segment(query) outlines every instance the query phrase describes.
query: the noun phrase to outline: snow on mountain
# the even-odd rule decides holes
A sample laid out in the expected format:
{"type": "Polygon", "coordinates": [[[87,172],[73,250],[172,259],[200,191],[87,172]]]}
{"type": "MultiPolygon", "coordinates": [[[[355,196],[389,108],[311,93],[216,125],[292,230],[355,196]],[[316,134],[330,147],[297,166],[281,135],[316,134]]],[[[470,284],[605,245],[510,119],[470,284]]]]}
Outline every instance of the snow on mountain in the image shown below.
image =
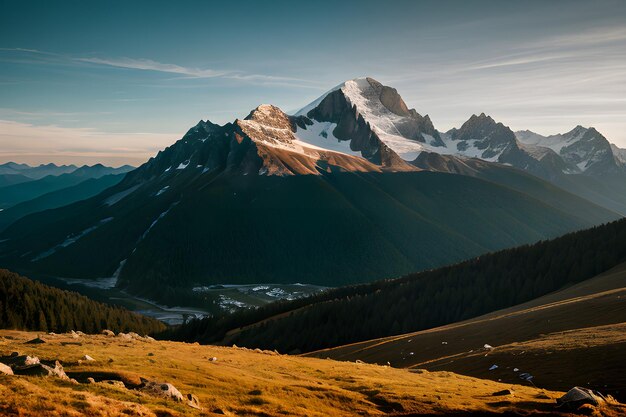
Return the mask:
{"type": "Polygon", "coordinates": [[[527,130],[516,132],[516,139],[525,145],[550,149],[560,156],[570,166],[575,167],[573,171],[593,173],[601,173],[620,170],[623,164],[613,147],[603,135],[593,128],[586,128],[579,125],[567,133],[545,136],[527,130]]]}
{"type": "Polygon", "coordinates": [[[624,149],[620,148],[613,144],[611,144],[611,148],[613,153],[619,162],[623,163],[621,164],[626,164],[626,149],[624,149]]]}

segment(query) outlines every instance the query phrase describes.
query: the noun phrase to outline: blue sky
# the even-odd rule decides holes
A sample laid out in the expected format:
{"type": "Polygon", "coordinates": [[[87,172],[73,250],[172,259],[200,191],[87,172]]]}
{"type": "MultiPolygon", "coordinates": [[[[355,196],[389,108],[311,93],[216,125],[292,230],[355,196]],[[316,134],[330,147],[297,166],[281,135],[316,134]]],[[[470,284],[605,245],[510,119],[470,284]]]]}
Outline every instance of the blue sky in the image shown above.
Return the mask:
{"type": "Polygon", "coordinates": [[[343,80],[369,75],[398,89],[409,106],[430,115],[439,131],[461,125],[473,113],[485,112],[514,129],[527,128],[545,134],[564,132],[579,124],[596,127],[613,142],[626,148],[626,1],[553,1],[549,2],[453,1],[248,2],[136,1],[0,1],[0,162],[11,160],[32,163],[51,162],[138,164],[175,140],[202,117],[221,124],[243,116],[260,103],[272,103],[287,111],[300,108],[343,80]]]}

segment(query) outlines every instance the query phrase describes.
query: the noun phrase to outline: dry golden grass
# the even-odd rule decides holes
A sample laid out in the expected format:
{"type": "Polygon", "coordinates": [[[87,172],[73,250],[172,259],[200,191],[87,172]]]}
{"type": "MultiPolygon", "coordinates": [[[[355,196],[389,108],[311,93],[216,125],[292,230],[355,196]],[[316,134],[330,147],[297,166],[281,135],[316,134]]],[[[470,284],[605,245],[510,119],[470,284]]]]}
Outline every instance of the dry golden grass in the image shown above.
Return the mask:
{"type": "Polygon", "coordinates": [[[622,402],[626,401],[626,263],[592,279],[527,303],[462,322],[414,333],[367,341],[311,353],[312,357],[329,357],[339,360],[361,360],[372,363],[391,363],[394,367],[427,369],[431,371],[448,371],[470,376],[501,381],[507,383],[522,383],[514,369],[533,374],[536,386],[563,392],[575,386],[584,386],[612,395],[622,402]],[[495,346],[493,350],[482,349],[484,344],[495,346]],[[499,369],[489,370],[495,363],[499,369]]]}
{"type": "Polygon", "coordinates": [[[47,344],[30,345],[23,342],[36,337],[36,333],[0,331],[0,351],[4,354],[16,351],[46,359],[60,359],[69,375],[83,379],[90,375],[98,379],[120,379],[131,385],[138,382],[140,377],[174,384],[183,394],[192,393],[198,397],[203,409],[198,411],[182,403],[156,398],[132,389],[124,389],[102,383],[90,384],[75,384],[55,378],[12,376],[0,376],[0,415],[15,416],[116,416],[120,415],[149,416],[207,416],[214,415],[295,416],[405,415],[450,413],[459,415],[511,412],[526,414],[532,412],[555,413],[555,400],[561,393],[524,386],[505,384],[444,372],[413,371],[360,363],[278,355],[271,352],[170,342],[123,341],[118,338],[95,335],[74,339],[69,335],[44,335],[47,344]],[[494,392],[510,388],[515,395],[493,396],[494,392]],[[79,364],[78,360],[86,353],[97,361],[79,364]],[[208,361],[212,357],[217,357],[217,362],[208,361]]]}

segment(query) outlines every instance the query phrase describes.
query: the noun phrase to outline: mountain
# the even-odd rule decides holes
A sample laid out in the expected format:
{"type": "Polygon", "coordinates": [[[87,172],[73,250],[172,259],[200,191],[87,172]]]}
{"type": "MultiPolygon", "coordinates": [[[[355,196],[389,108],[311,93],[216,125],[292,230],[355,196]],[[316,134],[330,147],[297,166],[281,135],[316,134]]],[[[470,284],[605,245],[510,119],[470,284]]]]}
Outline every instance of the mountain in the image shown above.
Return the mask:
{"type": "Polygon", "coordinates": [[[11,185],[23,183],[25,182],[32,181],[32,178],[30,178],[20,174],[0,174],[0,188],[5,187],[11,185]]]}
{"type": "MultiPolygon", "coordinates": [[[[0,262],[22,270],[76,278],[119,277],[118,285],[133,292],[167,301],[172,291],[189,291],[200,285],[273,282],[335,285],[367,281],[437,267],[495,250],[530,243],[619,218],[617,214],[535,179],[510,187],[466,176],[426,172],[401,159],[392,148],[379,140],[378,133],[348,108],[344,108],[335,130],[329,128],[336,122],[320,122],[303,115],[288,116],[275,106],[261,105],[245,118],[222,126],[202,121],[188,131],[183,138],[126,176],[120,183],[87,200],[21,218],[0,234],[0,262]],[[361,151],[352,150],[357,140],[341,141],[332,131],[356,134],[370,158],[363,158],[361,151]]],[[[432,143],[428,118],[408,110],[409,122],[397,125],[432,143]]],[[[404,108],[392,91],[381,89],[380,97],[394,110],[401,113],[404,108]]],[[[312,111],[330,108],[337,117],[333,100],[320,102],[312,111]]]]}
{"type": "MultiPolygon", "coordinates": [[[[400,279],[380,281],[356,286],[331,289],[308,298],[272,304],[224,317],[211,317],[190,322],[167,336],[180,340],[208,342],[276,350],[283,352],[306,352],[443,326],[531,301],[588,280],[626,262],[626,218],[615,222],[570,234],[551,240],[485,255],[458,264],[406,276],[400,279]]],[[[603,307],[590,302],[586,311],[592,326],[621,322],[624,316],[623,307],[615,307],[621,301],[613,299],[610,304],[603,307]]],[[[571,315],[568,326],[583,325],[584,319],[571,315]]],[[[613,280],[623,287],[624,272],[613,280]]],[[[498,332],[491,337],[480,345],[499,339],[498,332]]],[[[462,343],[464,340],[448,339],[448,343],[462,343]]],[[[533,323],[535,330],[541,321],[537,319],[533,323]]],[[[522,330],[512,327],[511,333],[522,330]]],[[[598,292],[606,292],[607,288],[602,287],[598,292]]]]}
{"type": "Polygon", "coordinates": [[[133,169],[131,166],[123,166],[119,168],[104,167],[101,163],[91,166],[84,166],[73,170],[69,173],[65,173],[58,175],[48,175],[40,179],[11,185],[0,188],[0,208],[6,209],[19,203],[31,200],[45,194],[78,184],[81,182],[91,178],[99,178],[105,175],[126,173],[133,169]]]}
{"type": "Polygon", "coordinates": [[[17,220],[29,214],[49,209],[61,207],[77,201],[83,200],[98,194],[104,190],[120,182],[123,178],[125,174],[110,174],[97,178],[93,178],[87,179],[75,185],[60,189],[17,204],[4,210],[0,211],[0,231],[4,229],[17,220]]]}
{"type": "Polygon", "coordinates": [[[52,163],[46,164],[42,164],[38,166],[30,166],[26,164],[18,164],[13,162],[9,162],[4,164],[0,164],[0,175],[22,175],[35,180],[51,175],[56,176],[63,174],[70,173],[76,170],[78,166],[72,165],[62,165],[58,166],[52,163]]]}
{"type": "Polygon", "coordinates": [[[585,128],[579,125],[567,133],[549,136],[543,136],[527,130],[516,133],[516,138],[525,145],[547,152],[549,150],[559,155],[568,166],[568,173],[583,173],[590,175],[624,172],[624,165],[613,152],[613,148],[606,138],[593,128],[585,128]]]}

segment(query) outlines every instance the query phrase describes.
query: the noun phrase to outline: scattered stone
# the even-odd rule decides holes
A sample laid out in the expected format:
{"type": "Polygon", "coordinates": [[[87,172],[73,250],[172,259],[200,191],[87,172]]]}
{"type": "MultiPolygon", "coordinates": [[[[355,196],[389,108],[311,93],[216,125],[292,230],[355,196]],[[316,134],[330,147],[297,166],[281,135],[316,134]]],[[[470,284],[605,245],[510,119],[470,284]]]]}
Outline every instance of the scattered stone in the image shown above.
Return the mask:
{"type": "Polygon", "coordinates": [[[73,330],[71,330],[70,333],[71,337],[75,339],[79,339],[80,337],[80,335],[73,330]]]}
{"type": "Polygon", "coordinates": [[[187,403],[188,405],[193,408],[200,409],[200,404],[198,398],[193,394],[189,393],[186,395],[187,403]]]}
{"type": "Polygon", "coordinates": [[[2,358],[4,363],[8,365],[14,370],[38,364],[40,363],[39,357],[25,355],[21,355],[17,352],[13,352],[10,357],[2,358]]]}
{"type": "Polygon", "coordinates": [[[151,356],[149,357],[154,356],[154,353],[150,352],[146,355],[149,356],[151,356]]]}
{"type": "Polygon", "coordinates": [[[602,402],[604,402],[604,396],[596,391],[581,387],[575,387],[571,389],[564,395],[556,400],[558,407],[563,406],[571,410],[576,410],[585,405],[597,406],[602,402]]]}
{"type": "Polygon", "coordinates": [[[0,374],[9,375],[14,375],[13,370],[8,366],[3,363],[0,363],[0,374]]]}
{"type": "Polygon", "coordinates": [[[103,380],[102,383],[105,384],[111,385],[119,388],[123,388],[125,389],[126,387],[123,381],[115,380],[103,380]]]}
{"type": "Polygon", "coordinates": [[[96,382],[94,378],[92,377],[88,377],[87,379],[88,383],[93,384],[97,383],[96,382]]]}
{"type": "Polygon", "coordinates": [[[54,367],[39,363],[17,369],[13,369],[16,375],[33,376],[52,376],[60,378],[65,380],[69,380],[69,378],[64,371],[62,366],[59,361],[55,361],[54,367]]]}
{"type": "Polygon", "coordinates": [[[513,395],[513,393],[510,389],[507,389],[499,391],[493,393],[492,396],[500,396],[513,395]]]}
{"type": "Polygon", "coordinates": [[[442,341],[442,345],[447,345],[448,343],[446,341],[442,341]]]}
{"type": "Polygon", "coordinates": [[[518,372],[519,370],[519,368],[514,368],[513,370],[514,372],[518,372]]]}
{"type": "Polygon", "coordinates": [[[36,338],[31,340],[30,340],[24,343],[29,344],[42,344],[47,342],[39,337],[36,338]]]}
{"type": "Polygon", "coordinates": [[[116,334],[112,331],[107,329],[105,329],[100,333],[108,337],[114,337],[115,335],[116,334]]]}
{"type": "Polygon", "coordinates": [[[79,336],[84,336],[87,334],[83,333],[85,332],[79,331],[74,332],[79,336]]]}
{"type": "Polygon", "coordinates": [[[530,382],[534,377],[534,376],[528,373],[521,373],[520,375],[519,373],[519,378],[526,381],[530,382]]]}
{"type": "Polygon", "coordinates": [[[359,364],[363,364],[365,363],[361,360],[358,360],[358,358],[355,362],[355,363],[359,364]]]}
{"type": "Polygon", "coordinates": [[[109,358],[108,361],[108,363],[112,363],[115,361],[111,358],[109,358]]]}
{"type": "Polygon", "coordinates": [[[493,346],[492,346],[488,344],[484,344],[484,349],[490,350],[494,349],[493,346]]]}
{"type": "Polygon", "coordinates": [[[118,333],[117,337],[125,341],[132,341],[133,339],[131,335],[126,333],[121,332],[119,333],[118,333]]]}
{"type": "Polygon", "coordinates": [[[208,359],[210,360],[208,361],[212,362],[216,362],[218,360],[217,357],[212,357],[208,359]]]}
{"type": "Polygon", "coordinates": [[[72,378],[71,377],[69,381],[73,384],[78,385],[79,383],[76,379],[72,378]]]}
{"type": "Polygon", "coordinates": [[[498,365],[494,365],[496,364],[492,365],[489,369],[489,371],[494,371],[492,370],[498,369],[498,365]]]}
{"type": "Polygon", "coordinates": [[[156,340],[150,336],[147,336],[147,334],[144,338],[145,342],[146,341],[152,342],[156,340]]]}
{"type": "Polygon", "coordinates": [[[171,399],[180,402],[184,401],[184,398],[180,391],[170,383],[151,381],[141,378],[142,385],[139,389],[142,391],[155,396],[171,399]]]}
{"type": "Polygon", "coordinates": [[[81,359],[81,360],[86,361],[95,361],[95,359],[88,355],[84,355],[81,359]]]}

